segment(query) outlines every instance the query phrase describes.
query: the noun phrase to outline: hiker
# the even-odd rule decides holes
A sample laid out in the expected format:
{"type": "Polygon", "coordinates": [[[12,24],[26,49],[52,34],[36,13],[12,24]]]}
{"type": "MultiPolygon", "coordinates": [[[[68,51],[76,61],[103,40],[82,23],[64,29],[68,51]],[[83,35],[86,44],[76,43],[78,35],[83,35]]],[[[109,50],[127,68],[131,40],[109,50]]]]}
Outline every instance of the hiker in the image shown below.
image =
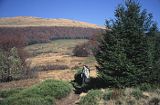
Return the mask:
{"type": "Polygon", "coordinates": [[[88,67],[89,66],[84,65],[83,67],[81,76],[82,80],[82,84],[89,82],[90,70],[88,67]]]}

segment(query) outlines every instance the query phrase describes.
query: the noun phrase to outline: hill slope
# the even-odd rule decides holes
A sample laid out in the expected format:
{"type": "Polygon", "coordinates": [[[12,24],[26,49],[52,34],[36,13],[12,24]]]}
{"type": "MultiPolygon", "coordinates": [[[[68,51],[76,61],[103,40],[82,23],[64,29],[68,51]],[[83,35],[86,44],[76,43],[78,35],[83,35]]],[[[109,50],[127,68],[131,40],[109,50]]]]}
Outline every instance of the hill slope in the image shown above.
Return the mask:
{"type": "Polygon", "coordinates": [[[91,24],[86,22],[74,21],[76,20],[63,19],[59,18],[61,19],[50,19],[44,18],[32,17],[28,17],[21,16],[17,17],[3,18],[0,18],[0,27],[7,26],[14,27],[12,26],[16,27],[20,27],[33,26],[61,26],[76,27],[92,28],[104,28],[99,26],[98,26],[95,24],[91,24]]]}
{"type": "MultiPolygon", "coordinates": [[[[15,40],[16,43],[20,38],[24,40],[25,40],[26,43],[30,44],[46,42],[53,39],[87,39],[91,38],[96,35],[100,35],[103,31],[104,33],[104,27],[97,26],[97,25],[84,22],[77,21],[65,19],[49,19],[30,17],[13,17],[11,18],[0,18],[0,43],[2,46],[2,41],[4,42],[10,38],[11,41],[15,40]]],[[[9,42],[5,42],[5,44],[6,46],[6,43],[10,43],[9,42]]],[[[13,43],[10,44],[13,45],[13,43]]]]}

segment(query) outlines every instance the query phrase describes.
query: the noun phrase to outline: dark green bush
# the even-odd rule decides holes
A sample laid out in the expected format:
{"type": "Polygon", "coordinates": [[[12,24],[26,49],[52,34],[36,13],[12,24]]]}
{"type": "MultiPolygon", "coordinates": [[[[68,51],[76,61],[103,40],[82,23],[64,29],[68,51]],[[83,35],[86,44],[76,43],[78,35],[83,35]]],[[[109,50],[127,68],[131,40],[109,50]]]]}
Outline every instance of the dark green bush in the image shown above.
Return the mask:
{"type": "Polygon", "coordinates": [[[63,81],[53,80],[46,80],[46,81],[41,83],[41,84],[33,86],[34,87],[26,89],[20,93],[23,95],[28,96],[34,95],[32,94],[43,96],[51,96],[57,98],[57,99],[62,98],[68,95],[71,91],[71,85],[68,83],[63,81]]]}
{"type": "Polygon", "coordinates": [[[82,85],[82,80],[81,76],[82,70],[80,69],[78,69],[74,76],[74,83],[75,81],[78,85],[82,85]]]}
{"type": "Polygon", "coordinates": [[[78,68],[76,71],[75,75],[74,76],[74,80],[71,82],[73,86],[75,89],[75,93],[79,93],[78,94],[82,92],[83,90],[82,78],[81,77],[82,70],[78,68]]]}
{"type": "Polygon", "coordinates": [[[140,85],[137,87],[141,90],[146,91],[153,91],[159,88],[160,88],[160,85],[158,84],[154,84],[144,83],[140,85]]]}
{"type": "Polygon", "coordinates": [[[51,105],[55,104],[55,102],[54,98],[58,99],[62,98],[66,96],[70,93],[72,88],[70,84],[66,82],[62,81],[54,80],[47,80],[37,85],[35,85],[29,88],[23,90],[18,93],[13,94],[11,95],[1,102],[2,105],[51,105]]]}
{"type": "Polygon", "coordinates": [[[79,105],[99,105],[99,102],[103,95],[102,91],[98,90],[90,90],[87,95],[81,98],[80,101],[79,105]]]}
{"type": "Polygon", "coordinates": [[[72,89],[71,85],[67,82],[55,80],[46,80],[45,82],[41,83],[42,84],[37,87],[39,88],[42,95],[47,95],[45,96],[50,95],[54,97],[60,99],[58,98],[62,98],[66,96],[70,93],[72,89]]]}

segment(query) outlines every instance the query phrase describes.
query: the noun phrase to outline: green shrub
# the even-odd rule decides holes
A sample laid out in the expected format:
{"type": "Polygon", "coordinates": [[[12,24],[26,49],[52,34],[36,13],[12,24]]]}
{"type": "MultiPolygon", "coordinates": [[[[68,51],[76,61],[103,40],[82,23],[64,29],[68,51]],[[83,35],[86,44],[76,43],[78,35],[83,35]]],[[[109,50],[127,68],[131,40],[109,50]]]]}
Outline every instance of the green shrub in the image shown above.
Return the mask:
{"type": "Polygon", "coordinates": [[[72,89],[71,85],[67,82],[56,80],[47,80],[40,85],[38,87],[40,90],[42,95],[50,95],[54,97],[60,99],[58,98],[62,98],[66,96],[70,93],[72,89]]]}
{"type": "Polygon", "coordinates": [[[20,88],[16,88],[18,89],[14,89],[2,90],[0,92],[0,97],[5,98],[6,98],[12,95],[20,92],[21,91],[23,90],[20,88]]]}
{"type": "Polygon", "coordinates": [[[37,85],[35,85],[29,88],[23,90],[18,93],[13,94],[8,97],[3,101],[0,103],[3,105],[51,105],[55,104],[55,102],[54,98],[58,99],[62,98],[66,96],[70,93],[72,88],[70,84],[66,82],[62,81],[54,80],[47,80],[37,85]]]}
{"type": "Polygon", "coordinates": [[[140,85],[137,87],[141,90],[146,91],[153,91],[160,88],[160,85],[158,84],[154,84],[144,83],[140,85]]]}
{"type": "Polygon", "coordinates": [[[139,99],[143,96],[143,92],[138,88],[136,89],[134,89],[131,94],[132,95],[137,99],[139,99]]]}
{"type": "Polygon", "coordinates": [[[102,91],[98,90],[90,90],[87,95],[81,98],[80,101],[79,105],[99,105],[99,102],[103,95],[102,91]]]}
{"type": "Polygon", "coordinates": [[[3,103],[2,101],[2,105],[51,105],[55,104],[54,97],[51,99],[54,101],[49,101],[51,100],[47,101],[49,100],[44,97],[39,97],[41,96],[37,97],[24,97],[24,96],[22,97],[18,96],[19,97],[14,96],[12,97],[7,98],[3,103]]]}
{"type": "Polygon", "coordinates": [[[20,93],[24,95],[30,96],[34,94],[42,96],[51,96],[56,98],[57,99],[62,98],[68,95],[71,91],[71,85],[68,83],[63,81],[53,80],[46,80],[46,81],[41,83],[41,84],[33,86],[34,87],[26,89],[20,93]]]}
{"type": "Polygon", "coordinates": [[[0,82],[7,82],[12,80],[16,80],[24,78],[29,78],[35,75],[34,74],[34,73],[30,71],[29,67],[28,66],[25,61],[25,60],[27,56],[27,55],[26,51],[21,50],[15,47],[12,48],[7,50],[1,49],[0,50],[0,82]]]}

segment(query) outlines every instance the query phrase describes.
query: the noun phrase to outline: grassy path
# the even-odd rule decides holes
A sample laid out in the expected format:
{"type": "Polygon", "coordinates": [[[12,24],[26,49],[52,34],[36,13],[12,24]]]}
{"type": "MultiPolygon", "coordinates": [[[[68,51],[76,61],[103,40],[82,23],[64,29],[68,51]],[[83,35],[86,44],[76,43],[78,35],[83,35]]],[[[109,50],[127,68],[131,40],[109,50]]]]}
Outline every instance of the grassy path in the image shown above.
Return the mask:
{"type": "Polygon", "coordinates": [[[76,105],[76,103],[79,99],[79,94],[75,94],[74,92],[71,92],[70,95],[62,99],[57,101],[56,104],[57,105],[76,105]]]}

